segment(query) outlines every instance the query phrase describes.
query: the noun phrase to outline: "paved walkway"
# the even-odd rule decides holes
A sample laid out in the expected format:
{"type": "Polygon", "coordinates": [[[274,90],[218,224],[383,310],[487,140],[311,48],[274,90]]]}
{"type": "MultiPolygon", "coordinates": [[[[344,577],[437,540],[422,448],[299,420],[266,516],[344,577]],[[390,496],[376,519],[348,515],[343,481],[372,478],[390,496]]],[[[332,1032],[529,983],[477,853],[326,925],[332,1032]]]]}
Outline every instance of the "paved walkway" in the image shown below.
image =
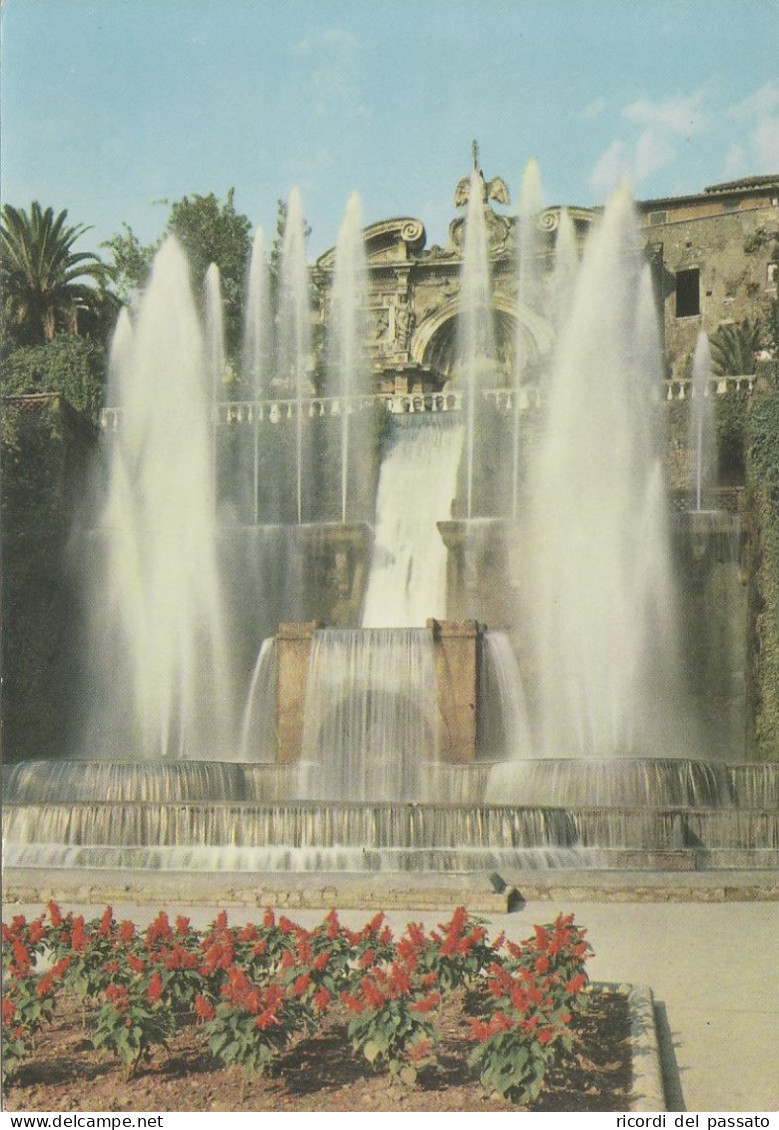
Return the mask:
{"type": "MultiPolygon", "coordinates": [[[[775,1112],[779,1106],[779,902],[701,903],[599,903],[570,900],[558,907],[551,901],[530,902],[513,914],[487,917],[492,937],[503,929],[516,941],[532,933],[532,924],[551,920],[559,910],[574,911],[595,951],[590,967],[592,979],[648,985],[654,994],[664,1066],[667,1106],[670,1111],[709,1112],[775,1112]]],[[[392,911],[387,916],[393,929],[400,932],[408,920],[421,921],[428,928],[446,919],[446,912],[392,911]]],[[[113,912],[141,924],[153,917],[159,907],[116,904],[113,912]]],[[[217,908],[175,906],[171,911],[190,914],[194,925],[201,927],[213,919],[217,908]]],[[[323,910],[287,909],[288,917],[309,927],[322,920],[323,910]]],[[[341,920],[352,926],[364,924],[371,912],[344,909],[341,920]]],[[[252,917],[252,911],[240,907],[229,911],[231,922],[241,924],[252,917]]],[[[39,905],[7,907],[7,913],[40,914],[39,905]]],[[[94,917],[104,906],[72,906],[74,910],[94,917]]]]}

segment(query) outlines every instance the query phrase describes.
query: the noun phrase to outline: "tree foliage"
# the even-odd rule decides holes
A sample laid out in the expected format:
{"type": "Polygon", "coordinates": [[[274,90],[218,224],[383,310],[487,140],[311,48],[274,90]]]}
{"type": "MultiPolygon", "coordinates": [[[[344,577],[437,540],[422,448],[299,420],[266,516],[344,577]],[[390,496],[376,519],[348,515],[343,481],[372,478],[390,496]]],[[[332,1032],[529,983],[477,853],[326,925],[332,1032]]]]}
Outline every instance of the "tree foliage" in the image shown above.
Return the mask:
{"type": "Polygon", "coordinates": [[[765,326],[759,317],[752,321],[747,318],[739,323],[721,325],[710,338],[712,368],[715,373],[722,375],[742,375],[755,373],[756,354],[766,343],[767,338],[765,326]]]}
{"type": "Polygon", "coordinates": [[[161,239],[147,245],[143,245],[127,223],[104,245],[112,255],[118,293],[125,302],[145,286],[154,255],[165,235],[172,235],[178,240],[188,257],[193,289],[196,295],[201,295],[207,269],[213,262],[219,268],[224,305],[225,334],[228,354],[237,354],[241,337],[243,296],[251,246],[252,223],[246,216],[238,212],[234,205],[234,189],[230,188],[223,203],[212,192],[207,195],[192,194],[172,203],[161,239]]]}
{"type": "Polygon", "coordinates": [[[74,408],[96,425],[103,396],[106,367],[106,352],[102,345],[91,340],[59,333],[52,341],[41,345],[23,346],[13,351],[7,358],[4,365],[3,391],[5,396],[22,395],[32,393],[61,393],[74,408]]]}
{"type": "Polygon", "coordinates": [[[85,225],[67,225],[67,209],[55,215],[51,206],[45,209],[35,200],[28,211],[8,205],[3,206],[0,227],[0,280],[3,292],[3,318],[8,339],[15,344],[35,344],[51,341],[59,330],[77,334],[83,325],[94,330],[101,326],[111,302],[106,289],[111,276],[108,267],[92,252],[76,252],[73,245],[89,228],[85,225]]]}

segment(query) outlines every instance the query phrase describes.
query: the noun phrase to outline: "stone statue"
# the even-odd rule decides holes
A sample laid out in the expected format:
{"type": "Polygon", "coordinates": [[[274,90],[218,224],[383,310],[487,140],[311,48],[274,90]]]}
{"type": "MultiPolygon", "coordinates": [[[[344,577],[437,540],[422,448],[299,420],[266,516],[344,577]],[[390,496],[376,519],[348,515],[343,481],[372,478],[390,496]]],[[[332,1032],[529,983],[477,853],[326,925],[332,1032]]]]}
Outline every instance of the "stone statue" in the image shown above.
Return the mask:
{"type": "Polygon", "coordinates": [[[468,203],[470,195],[472,176],[475,172],[480,183],[483,203],[487,204],[490,199],[507,206],[510,202],[510,193],[505,181],[499,176],[486,181],[482,171],[478,165],[478,146],[475,139],[472,143],[472,175],[463,178],[458,182],[455,192],[455,207],[461,207],[468,203]]]}

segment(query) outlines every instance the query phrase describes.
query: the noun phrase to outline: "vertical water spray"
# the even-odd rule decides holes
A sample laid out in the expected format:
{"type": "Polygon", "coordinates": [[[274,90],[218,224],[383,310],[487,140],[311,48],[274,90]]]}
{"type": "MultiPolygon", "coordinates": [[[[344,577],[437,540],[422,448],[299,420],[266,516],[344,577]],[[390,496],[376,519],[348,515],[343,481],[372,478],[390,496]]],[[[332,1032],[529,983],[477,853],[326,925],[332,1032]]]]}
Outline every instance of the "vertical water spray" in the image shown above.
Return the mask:
{"type": "Polygon", "coordinates": [[[352,397],[367,392],[369,388],[368,373],[364,347],[366,329],[365,322],[367,269],[362,231],[362,214],[358,195],[354,192],[349,199],[337,239],[330,315],[327,378],[327,395],[340,398],[341,424],[341,522],[346,523],[347,513],[349,470],[349,433],[352,397]]]}
{"type": "Polygon", "coordinates": [[[458,376],[466,390],[466,518],[473,517],[474,454],[475,445],[476,404],[479,391],[494,377],[495,363],[495,347],[491,300],[492,290],[485,213],[485,186],[480,171],[475,167],[471,173],[460,279],[461,304],[458,318],[457,333],[458,376]]]}
{"type": "MultiPolygon", "coordinates": [[[[221,398],[225,374],[224,324],[220,273],[218,266],[212,262],[207,269],[204,282],[205,334],[204,342],[206,377],[210,390],[212,411],[215,421],[217,406],[221,398]]],[[[214,491],[215,500],[218,496],[216,430],[215,426],[212,431],[212,473],[215,486],[214,491]]]]}
{"type": "Polygon", "coordinates": [[[105,546],[104,566],[92,603],[96,611],[94,654],[96,686],[93,699],[100,703],[90,746],[103,754],[125,754],[128,749],[146,758],[215,757],[228,738],[231,713],[228,668],[216,555],[210,426],[211,390],[204,362],[204,345],[190,288],[187,260],[175,240],[167,239],[155,258],[147,291],[141,301],[131,346],[127,347],[125,320],[119,328],[125,344],[115,346],[115,370],[111,382],[123,414],[111,446],[108,500],[101,531],[105,546]]]}
{"type": "Polygon", "coordinates": [[[294,188],[288,198],[282,247],[278,342],[279,379],[287,385],[296,401],[296,502],[298,523],[303,522],[303,482],[307,470],[304,446],[303,400],[311,394],[308,373],[311,350],[311,324],[309,282],[305,249],[305,226],[299,190],[294,188]]]}
{"type": "Polygon", "coordinates": [[[254,236],[247,283],[243,348],[243,375],[249,384],[252,398],[255,402],[253,418],[253,457],[252,480],[253,512],[255,525],[259,520],[259,461],[260,417],[257,402],[266,393],[271,352],[271,331],[269,274],[265,246],[264,230],[258,226],[254,236]]]}
{"type": "Polygon", "coordinates": [[[568,209],[562,209],[560,213],[555,243],[552,282],[552,316],[555,332],[559,335],[562,327],[569,317],[578,265],[578,256],[574,223],[568,209]]]}
{"type": "Polygon", "coordinates": [[[650,390],[660,382],[659,354],[650,347],[651,291],[642,272],[631,195],[625,186],[610,199],[601,224],[585,249],[569,321],[561,339],[550,383],[546,433],[535,460],[529,538],[531,563],[528,576],[539,674],[544,754],[622,754],[657,748],[658,701],[668,701],[676,674],[675,645],[667,611],[673,606],[668,535],[663,512],[663,490],[650,390]]]}
{"type": "Polygon", "coordinates": [[[517,284],[517,316],[514,352],[514,385],[512,441],[512,518],[517,518],[520,469],[520,417],[528,357],[526,333],[521,312],[532,303],[537,286],[539,238],[537,219],[541,209],[541,184],[537,162],[532,159],[527,162],[520,191],[518,212],[519,230],[517,284]]]}
{"type": "Polygon", "coordinates": [[[711,355],[709,341],[705,332],[701,331],[698,336],[693,356],[692,369],[691,434],[692,479],[695,509],[701,512],[704,491],[709,487],[716,460],[716,443],[714,419],[714,406],[710,388],[711,368],[711,355]]]}

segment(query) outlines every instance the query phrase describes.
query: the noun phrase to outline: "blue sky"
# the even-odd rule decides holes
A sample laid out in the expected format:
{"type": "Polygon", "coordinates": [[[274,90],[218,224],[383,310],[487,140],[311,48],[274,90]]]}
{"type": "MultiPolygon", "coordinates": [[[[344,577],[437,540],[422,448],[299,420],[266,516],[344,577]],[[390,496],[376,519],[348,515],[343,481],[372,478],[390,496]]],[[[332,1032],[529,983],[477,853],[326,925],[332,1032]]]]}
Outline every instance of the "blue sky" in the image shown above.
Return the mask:
{"type": "Polygon", "coordinates": [[[311,256],[333,244],[348,195],[358,190],[366,224],[393,215],[415,215],[426,224],[429,242],[445,242],[456,182],[469,168],[471,138],[478,138],[484,174],[503,176],[515,194],[527,158],[539,160],[546,203],[598,203],[625,173],[639,198],[688,193],[733,177],[779,171],[779,0],[230,0],[2,0],[2,199],[25,207],[34,199],[68,211],[70,221],[93,225],[85,244],[94,246],[128,222],[143,241],[157,237],[168,212],[157,200],[236,187],[235,206],[267,230],[275,225],[275,202],[297,184],[312,231],[311,256]]]}

